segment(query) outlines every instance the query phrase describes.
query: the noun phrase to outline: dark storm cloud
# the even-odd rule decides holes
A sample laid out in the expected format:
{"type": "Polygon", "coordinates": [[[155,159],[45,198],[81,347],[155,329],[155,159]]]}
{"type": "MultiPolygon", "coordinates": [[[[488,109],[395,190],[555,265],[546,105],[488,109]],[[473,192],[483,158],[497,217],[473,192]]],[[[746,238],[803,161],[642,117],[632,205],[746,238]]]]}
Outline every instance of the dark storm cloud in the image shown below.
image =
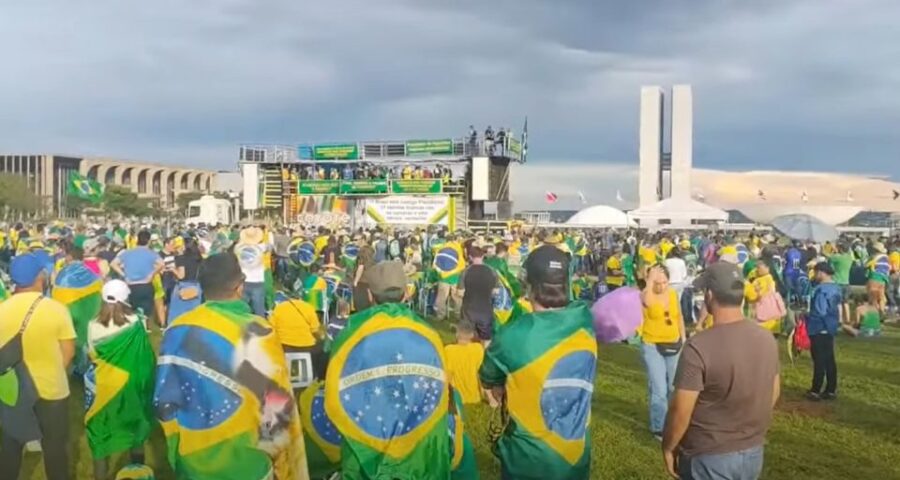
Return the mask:
{"type": "Polygon", "coordinates": [[[311,2],[231,0],[128,2],[106,0],[73,2],[59,0],[6,3],[0,10],[6,24],[0,35],[4,72],[0,79],[0,149],[7,151],[46,151],[113,155],[147,160],[232,167],[238,142],[274,142],[443,136],[462,134],[469,124],[513,127],[519,132],[524,115],[529,114],[533,162],[636,164],[638,94],[641,84],[693,83],[695,99],[695,164],[725,168],[801,168],[889,173],[900,148],[895,126],[900,119],[900,102],[894,92],[900,73],[900,42],[892,21],[900,16],[900,4],[891,0],[817,0],[775,1],[699,0],[610,2],[514,0],[476,1],[407,0],[311,2]]]}

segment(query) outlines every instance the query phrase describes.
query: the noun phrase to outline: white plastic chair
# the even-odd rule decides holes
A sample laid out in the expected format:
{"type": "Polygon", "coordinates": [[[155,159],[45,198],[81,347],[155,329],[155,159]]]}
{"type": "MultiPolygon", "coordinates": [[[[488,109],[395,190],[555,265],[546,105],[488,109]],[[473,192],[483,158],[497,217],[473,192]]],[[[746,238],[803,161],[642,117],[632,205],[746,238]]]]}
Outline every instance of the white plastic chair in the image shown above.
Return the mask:
{"type": "Polygon", "coordinates": [[[314,379],[312,356],[309,352],[287,352],[285,355],[286,362],[288,369],[291,384],[293,389],[299,389],[308,387],[314,379]]]}

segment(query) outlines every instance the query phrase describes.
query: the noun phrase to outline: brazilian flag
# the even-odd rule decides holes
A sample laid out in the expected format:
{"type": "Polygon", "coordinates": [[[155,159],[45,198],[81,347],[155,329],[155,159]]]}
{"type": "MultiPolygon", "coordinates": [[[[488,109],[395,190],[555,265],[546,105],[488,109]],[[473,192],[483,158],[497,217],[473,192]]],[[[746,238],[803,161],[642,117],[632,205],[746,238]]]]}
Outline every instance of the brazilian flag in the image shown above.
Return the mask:
{"type": "Polygon", "coordinates": [[[247,302],[236,301],[209,301],[177,318],[166,331],[160,346],[154,393],[154,407],[166,438],[168,459],[179,479],[249,480],[306,478],[307,472],[305,445],[280,341],[268,323],[251,313],[247,302]]]}
{"type": "Polygon", "coordinates": [[[328,283],[324,277],[313,274],[309,274],[303,281],[303,292],[302,299],[306,302],[313,306],[316,311],[324,311],[325,305],[325,297],[327,296],[328,288],[328,283]]]}
{"type": "Polygon", "coordinates": [[[359,246],[354,243],[347,243],[342,247],[341,254],[342,263],[346,271],[349,272],[355,273],[355,269],[359,252],[359,246]]]}
{"type": "Polygon", "coordinates": [[[463,406],[460,394],[454,390],[453,395],[454,408],[452,408],[448,417],[449,421],[450,442],[451,448],[450,456],[451,460],[451,480],[479,480],[479,474],[476,461],[474,448],[464,428],[464,417],[463,406]]]}
{"type": "Polygon", "coordinates": [[[343,437],[341,457],[343,478],[352,479],[398,478],[424,480],[445,480],[450,477],[450,438],[448,431],[449,389],[442,341],[437,333],[422,319],[406,306],[398,304],[382,304],[352,315],[332,346],[331,357],[325,383],[325,410],[343,437]]]}
{"type": "Polygon", "coordinates": [[[317,259],[316,248],[313,242],[301,238],[297,238],[292,241],[288,248],[289,258],[298,265],[304,267],[310,267],[315,261],[317,259]]]}
{"type": "Polygon", "coordinates": [[[510,293],[516,298],[522,296],[523,292],[521,284],[516,276],[510,270],[507,260],[504,258],[493,256],[484,259],[484,263],[494,269],[498,274],[507,283],[505,283],[510,289],[510,293]]]}
{"type": "Polygon", "coordinates": [[[88,201],[94,204],[98,204],[103,201],[104,193],[104,186],[100,183],[84,176],[75,171],[71,171],[69,174],[67,191],[69,195],[88,201]]]}
{"type": "Polygon", "coordinates": [[[52,298],[64,304],[68,309],[72,318],[76,336],[76,367],[80,373],[85,366],[87,333],[89,322],[98,317],[102,302],[101,294],[102,280],[99,276],[90,270],[81,262],[72,262],[61,269],[56,275],[52,290],[52,298]]]}
{"type": "Polygon", "coordinates": [[[9,298],[9,293],[5,286],[5,285],[2,279],[0,279],[0,302],[4,301],[9,298]]]}
{"type": "Polygon", "coordinates": [[[590,442],[589,427],[597,357],[597,345],[590,311],[584,302],[576,302],[563,309],[550,310],[523,315],[498,331],[487,351],[480,372],[481,381],[486,386],[505,385],[509,423],[494,449],[500,458],[504,478],[545,478],[559,480],[578,480],[590,478],[590,442]]]}
{"type": "Polygon", "coordinates": [[[137,321],[112,337],[101,340],[90,353],[90,365],[84,376],[85,390],[85,427],[87,439],[93,456],[97,459],[142,446],[149,436],[154,422],[152,405],[153,391],[153,381],[156,358],[142,322],[137,321]]]}
{"type": "Polygon", "coordinates": [[[433,262],[433,268],[437,275],[440,281],[454,285],[458,282],[461,273],[466,267],[465,255],[459,243],[455,242],[446,242],[436,249],[433,262]]]}
{"type": "Polygon", "coordinates": [[[324,381],[316,381],[304,390],[299,397],[301,421],[307,452],[307,460],[311,478],[325,478],[340,470],[341,446],[342,438],[334,424],[327,415],[325,408],[324,381]]]}

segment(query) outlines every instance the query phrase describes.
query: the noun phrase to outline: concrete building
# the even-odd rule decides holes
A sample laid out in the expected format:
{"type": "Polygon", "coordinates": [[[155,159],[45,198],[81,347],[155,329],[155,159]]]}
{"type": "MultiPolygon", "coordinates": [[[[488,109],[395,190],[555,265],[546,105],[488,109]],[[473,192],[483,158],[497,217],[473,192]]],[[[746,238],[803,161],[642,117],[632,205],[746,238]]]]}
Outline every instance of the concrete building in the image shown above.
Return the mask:
{"type": "Polygon", "coordinates": [[[177,195],[187,192],[211,192],[215,184],[216,173],[212,171],[166,165],[124,161],[119,159],[104,157],[80,157],[56,155],[5,155],[0,155],[0,173],[9,173],[24,177],[36,195],[44,198],[47,211],[57,214],[64,210],[64,201],[68,186],[69,172],[74,171],[107,185],[116,185],[128,188],[142,198],[157,201],[160,208],[167,209],[175,208],[177,195]]]}
{"type": "Polygon", "coordinates": [[[666,104],[664,91],[659,86],[648,86],[641,89],[639,145],[639,206],[646,207],[667,198],[689,199],[691,195],[690,173],[692,166],[693,121],[692,90],[690,85],[675,85],[672,90],[671,113],[671,123],[668,127],[671,148],[667,153],[665,142],[666,137],[665,112],[666,104]]]}

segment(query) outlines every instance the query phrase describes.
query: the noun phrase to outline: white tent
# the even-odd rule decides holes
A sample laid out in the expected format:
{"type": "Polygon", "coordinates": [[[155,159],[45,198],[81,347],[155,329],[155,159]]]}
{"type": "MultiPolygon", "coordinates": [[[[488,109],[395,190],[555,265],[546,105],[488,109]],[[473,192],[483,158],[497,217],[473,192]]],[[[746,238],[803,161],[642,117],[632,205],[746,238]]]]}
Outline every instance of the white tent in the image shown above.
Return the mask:
{"type": "Polygon", "coordinates": [[[639,223],[641,227],[650,227],[661,226],[688,227],[692,225],[724,222],[728,220],[728,213],[722,210],[689,198],[668,198],[652,205],[639,208],[629,212],[629,216],[639,223]]]}
{"type": "Polygon", "coordinates": [[[581,210],[566,221],[566,225],[578,226],[603,227],[618,227],[625,228],[637,225],[635,222],[629,218],[627,214],[622,211],[610,206],[604,205],[595,205],[581,210]]]}

